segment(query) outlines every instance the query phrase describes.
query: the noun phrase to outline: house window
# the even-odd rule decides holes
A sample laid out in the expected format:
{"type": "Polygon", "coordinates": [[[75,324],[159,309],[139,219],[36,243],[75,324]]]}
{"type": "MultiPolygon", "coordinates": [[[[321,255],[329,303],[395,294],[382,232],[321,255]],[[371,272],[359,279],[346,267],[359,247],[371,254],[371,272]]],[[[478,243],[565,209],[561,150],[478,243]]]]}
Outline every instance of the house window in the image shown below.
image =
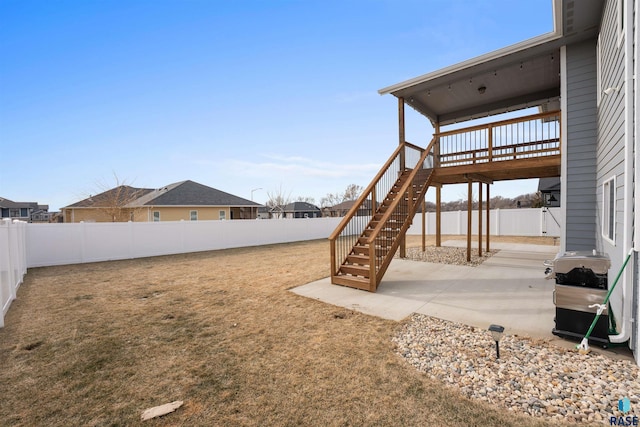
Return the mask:
{"type": "Polygon", "coordinates": [[[603,183],[603,204],[602,227],[602,233],[604,237],[612,243],[615,244],[615,216],[616,208],[615,185],[615,177],[614,177],[603,183]]]}
{"type": "Polygon", "coordinates": [[[23,217],[28,217],[28,209],[26,208],[21,208],[20,211],[21,212],[20,216],[23,217]]]}
{"type": "Polygon", "coordinates": [[[226,211],[224,210],[220,210],[219,213],[219,219],[221,220],[225,220],[226,218],[226,211]]]}
{"type": "Polygon", "coordinates": [[[160,222],[160,212],[158,211],[153,211],[153,222],[160,222]]]}
{"type": "Polygon", "coordinates": [[[190,220],[193,221],[197,221],[198,219],[198,211],[196,210],[191,210],[190,213],[190,220]]]}
{"type": "Polygon", "coordinates": [[[16,218],[20,217],[20,209],[16,208],[12,208],[11,210],[10,208],[10,217],[12,218],[16,218]]]}

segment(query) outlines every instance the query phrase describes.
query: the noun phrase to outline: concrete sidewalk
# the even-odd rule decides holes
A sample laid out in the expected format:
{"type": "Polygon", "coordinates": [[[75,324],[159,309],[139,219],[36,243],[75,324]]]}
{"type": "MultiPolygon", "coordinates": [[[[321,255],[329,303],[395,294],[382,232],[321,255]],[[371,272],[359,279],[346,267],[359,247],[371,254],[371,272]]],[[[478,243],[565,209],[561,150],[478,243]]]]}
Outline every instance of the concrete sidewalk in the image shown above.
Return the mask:
{"type": "MultiPolygon", "coordinates": [[[[550,246],[495,243],[491,248],[501,250],[478,267],[460,266],[394,259],[376,293],[372,293],[331,284],[327,278],[292,289],[294,293],[375,316],[400,321],[415,312],[448,320],[484,328],[493,323],[505,326],[506,333],[545,338],[555,338],[551,333],[554,323],[555,307],[552,300],[554,281],[544,279],[543,260],[555,258],[559,246],[550,246]]],[[[446,241],[442,246],[458,246],[467,244],[460,241],[446,241]]]]}

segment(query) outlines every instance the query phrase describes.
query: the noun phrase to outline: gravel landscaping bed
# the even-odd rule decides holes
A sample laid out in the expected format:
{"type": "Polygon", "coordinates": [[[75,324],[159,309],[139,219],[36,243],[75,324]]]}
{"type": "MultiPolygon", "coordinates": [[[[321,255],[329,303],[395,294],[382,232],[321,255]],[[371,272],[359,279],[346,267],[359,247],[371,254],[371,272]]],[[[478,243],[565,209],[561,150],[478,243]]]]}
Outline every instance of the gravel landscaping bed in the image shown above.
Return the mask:
{"type": "Polygon", "coordinates": [[[427,246],[425,251],[415,247],[407,248],[406,255],[406,259],[417,261],[451,264],[458,265],[477,266],[499,251],[497,250],[492,250],[489,252],[483,251],[483,256],[479,258],[477,248],[473,249],[471,255],[471,261],[467,263],[466,256],[466,248],[452,247],[443,247],[427,246]]]}
{"type": "Polygon", "coordinates": [[[511,411],[549,419],[573,422],[597,422],[609,424],[610,417],[616,417],[640,414],[639,398],[640,386],[638,365],[628,360],[617,360],[592,352],[586,355],[554,346],[543,340],[533,340],[515,335],[505,335],[500,342],[500,359],[496,359],[495,342],[488,331],[415,313],[393,339],[398,354],[417,369],[470,397],[502,406],[511,411]],[[618,400],[625,397],[631,400],[631,413],[624,414],[617,409],[618,400]]]}

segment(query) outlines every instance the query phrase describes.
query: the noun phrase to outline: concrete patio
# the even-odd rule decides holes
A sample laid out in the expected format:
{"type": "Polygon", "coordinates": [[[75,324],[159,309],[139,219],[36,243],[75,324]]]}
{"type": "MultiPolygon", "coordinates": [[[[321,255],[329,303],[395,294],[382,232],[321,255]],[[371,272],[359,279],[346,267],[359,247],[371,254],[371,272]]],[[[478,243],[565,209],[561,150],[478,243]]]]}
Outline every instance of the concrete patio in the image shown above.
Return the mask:
{"type": "MultiPolygon", "coordinates": [[[[524,244],[495,243],[491,248],[501,250],[477,267],[451,265],[398,259],[394,259],[376,293],[372,293],[331,284],[327,278],[292,289],[297,294],[372,315],[399,321],[414,313],[420,313],[448,320],[484,328],[493,323],[504,325],[507,333],[544,338],[557,338],[551,334],[554,323],[555,308],[552,299],[554,280],[545,280],[543,260],[554,258],[560,247],[524,244]]],[[[464,241],[446,241],[442,246],[457,246],[466,245],[464,241]]]]}

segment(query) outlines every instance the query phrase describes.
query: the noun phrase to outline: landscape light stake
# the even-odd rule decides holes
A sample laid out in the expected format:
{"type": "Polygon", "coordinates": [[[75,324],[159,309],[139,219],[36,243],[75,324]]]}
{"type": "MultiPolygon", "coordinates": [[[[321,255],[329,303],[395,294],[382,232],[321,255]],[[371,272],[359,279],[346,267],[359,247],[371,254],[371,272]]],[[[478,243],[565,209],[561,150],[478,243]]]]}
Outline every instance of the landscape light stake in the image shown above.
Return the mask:
{"type": "Polygon", "coordinates": [[[491,324],[488,329],[491,333],[492,336],[495,341],[496,345],[496,357],[498,360],[500,356],[499,351],[499,342],[504,332],[504,327],[499,325],[491,324]]]}

